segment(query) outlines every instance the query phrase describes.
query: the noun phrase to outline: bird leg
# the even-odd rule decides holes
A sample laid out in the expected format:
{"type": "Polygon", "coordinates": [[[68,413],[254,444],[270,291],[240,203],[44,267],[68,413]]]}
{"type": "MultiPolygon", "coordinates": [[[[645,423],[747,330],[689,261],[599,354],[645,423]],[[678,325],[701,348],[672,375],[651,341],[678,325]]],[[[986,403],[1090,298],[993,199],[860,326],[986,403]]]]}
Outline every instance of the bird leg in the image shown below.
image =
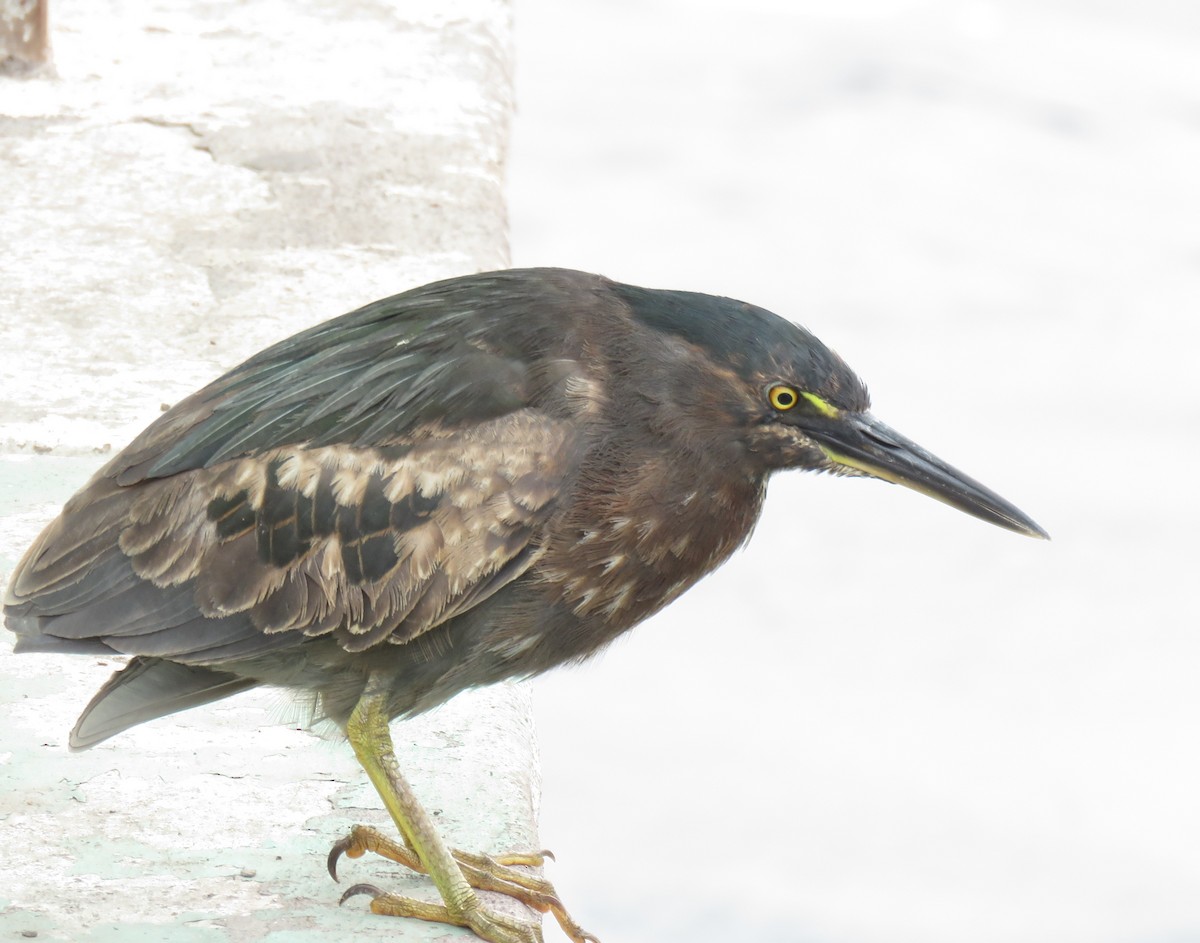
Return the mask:
{"type": "MultiPolygon", "coordinates": [[[[540,913],[552,913],[565,934],[575,943],[598,943],[597,938],[581,928],[564,908],[552,884],[540,876],[517,870],[514,866],[540,867],[551,854],[546,851],[515,853],[492,856],[451,849],[451,853],[471,887],[501,893],[518,900],[540,913]]],[[[336,843],[329,853],[328,864],[330,873],[337,881],[336,864],[342,854],[355,859],[370,851],[415,871],[426,873],[418,855],[406,844],[400,843],[369,826],[355,825],[348,836],[336,843]]],[[[377,890],[368,885],[357,885],[346,892],[343,901],[357,893],[369,893],[377,890]]]]}
{"type": "MultiPolygon", "coordinates": [[[[373,895],[371,911],[466,926],[488,943],[542,943],[541,926],[520,921],[483,906],[455,856],[441,838],[435,826],[399,770],[388,724],[388,678],[375,672],[347,723],[346,731],[357,758],[371,780],[399,830],[407,847],[388,841],[386,845],[406,866],[414,855],[421,871],[429,874],[443,899],[442,906],[387,894],[370,885],[357,885],[349,889],[341,900],[362,892],[373,895]]],[[[497,861],[494,869],[473,863],[484,856],[464,856],[481,886],[496,884],[503,893],[520,890],[519,900],[536,892],[525,885],[528,875],[512,880],[510,875],[520,875],[497,861]]],[[[546,909],[551,909],[550,898],[561,909],[553,895],[547,893],[546,909]]],[[[580,930],[576,941],[592,939],[580,930]]],[[[361,852],[351,844],[347,844],[346,853],[361,852]]],[[[337,858],[331,851],[331,869],[337,858]]],[[[376,847],[386,847],[375,840],[376,847]]]]}

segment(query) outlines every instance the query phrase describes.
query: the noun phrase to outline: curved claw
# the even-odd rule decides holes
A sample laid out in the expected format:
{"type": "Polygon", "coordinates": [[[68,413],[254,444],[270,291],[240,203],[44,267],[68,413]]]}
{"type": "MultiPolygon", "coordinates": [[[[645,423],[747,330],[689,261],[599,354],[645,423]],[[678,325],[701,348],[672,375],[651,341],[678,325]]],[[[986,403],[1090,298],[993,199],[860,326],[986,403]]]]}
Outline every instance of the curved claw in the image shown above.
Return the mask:
{"type": "MultiPolygon", "coordinates": [[[[542,850],[494,855],[474,854],[452,849],[451,854],[471,887],[501,893],[521,902],[541,913],[551,913],[573,943],[599,943],[597,938],[580,927],[566,910],[551,884],[542,877],[517,869],[541,866],[546,858],[554,860],[553,852],[542,850]]],[[[356,884],[343,894],[339,904],[356,895],[371,895],[371,912],[379,914],[408,917],[469,926],[486,939],[526,943],[540,940],[540,934],[529,936],[529,926],[518,923],[510,927],[500,916],[486,913],[478,918],[487,925],[476,926],[476,918],[463,914],[452,916],[445,906],[392,895],[371,884],[356,884]],[[488,930],[497,921],[508,930],[517,930],[517,937],[503,932],[498,936],[488,930]]],[[[370,851],[420,873],[428,873],[426,867],[410,845],[400,843],[369,826],[355,825],[349,834],[336,842],[328,853],[327,866],[331,877],[337,882],[337,864],[343,854],[356,859],[370,851]]]]}
{"type": "Polygon", "coordinates": [[[370,895],[373,899],[378,897],[385,896],[385,892],[376,886],[364,883],[360,883],[352,886],[345,891],[339,900],[339,906],[343,904],[349,899],[354,896],[363,895],[370,895]]]}
{"type": "Polygon", "coordinates": [[[332,847],[327,858],[327,868],[330,875],[335,882],[340,882],[337,873],[337,863],[343,853],[349,850],[354,843],[353,839],[350,835],[336,842],[332,847]]]}

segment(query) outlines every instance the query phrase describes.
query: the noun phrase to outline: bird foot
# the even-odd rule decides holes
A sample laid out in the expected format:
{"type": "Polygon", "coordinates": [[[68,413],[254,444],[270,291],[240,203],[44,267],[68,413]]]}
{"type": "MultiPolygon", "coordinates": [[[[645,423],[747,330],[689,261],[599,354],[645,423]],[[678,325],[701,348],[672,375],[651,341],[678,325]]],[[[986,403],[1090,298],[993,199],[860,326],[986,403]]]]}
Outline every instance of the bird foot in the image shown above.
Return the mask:
{"type": "Polygon", "coordinates": [[[466,912],[456,913],[444,905],[430,903],[387,893],[371,884],[358,884],[348,888],[338,903],[343,903],[351,897],[363,894],[372,896],[370,908],[373,913],[388,916],[408,917],[466,927],[488,943],[543,943],[541,927],[535,923],[521,921],[478,905],[466,912]]]}
{"type": "MultiPolygon", "coordinates": [[[[476,889],[497,892],[518,900],[540,913],[552,913],[565,934],[575,943],[600,943],[595,936],[583,930],[564,908],[552,884],[538,875],[516,870],[517,867],[538,867],[554,855],[544,850],[493,856],[452,850],[452,854],[468,883],[476,889]]],[[[371,907],[373,912],[399,916],[408,916],[471,927],[482,938],[500,943],[541,939],[540,929],[531,924],[523,924],[482,908],[457,918],[445,907],[387,894],[372,886],[359,884],[349,889],[343,896],[342,901],[358,894],[375,894],[371,907]],[[477,916],[484,929],[461,921],[477,916]],[[536,938],[518,935],[532,928],[538,932],[536,938]],[[498,929],[489,929],[493,920],[498,929]]],[[[342,854],[350,858],[357,858],[370,851],[420,873],[427,873],[417,854],[409,845],[397,841],[369,826],[355,825],[348,836],[335,843],[328,856],[328,870],[337,881],[336,865],[342,854]]]]}

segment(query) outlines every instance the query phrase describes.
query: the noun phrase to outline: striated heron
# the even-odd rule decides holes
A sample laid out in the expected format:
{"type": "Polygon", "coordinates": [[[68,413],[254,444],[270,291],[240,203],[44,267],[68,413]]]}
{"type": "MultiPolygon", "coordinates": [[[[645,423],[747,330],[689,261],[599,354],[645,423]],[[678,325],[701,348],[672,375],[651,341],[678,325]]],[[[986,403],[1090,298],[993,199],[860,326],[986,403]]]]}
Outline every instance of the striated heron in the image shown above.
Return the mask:
{"type": "Polygon", "coordinates": [[[694,293],[643,289],[572,271],[534,268],[449,279],[371,304],[271,346],[170,409],[101,469],[36,540],[16,569],[4,599],[7,624],[18,636],[15,650],[135,656],[91,700],[70,735],[70,746],[84,749],[139,723],[265,683],[313,693],[320,715],[339,723],[400,831],[401,841],[359,825],[329,853],[331,874],[341,854],[378,853],[432,876],[444,903],[434,906],[359,884],[346,893],[369,893],[376,912],[461,924],[492,943],[530,943],[541,929],[487,909],[472,888],[502,891],[556,917],[573,941],[593,939],[568,916],[549,883],[517,866],[540,864],[539,853],[489,857],[448,850],[397,767],[387,722],[434,707],[462,690],[584,659],[685,591],[747,539],[761,510],[767,476],[779,469],[798,468],[898,482],[1011,531],[1044,538],[1046,533],[1016,507],[873,418],[864,386],[840,358],[805,330],[749,303],[694,293]]]}

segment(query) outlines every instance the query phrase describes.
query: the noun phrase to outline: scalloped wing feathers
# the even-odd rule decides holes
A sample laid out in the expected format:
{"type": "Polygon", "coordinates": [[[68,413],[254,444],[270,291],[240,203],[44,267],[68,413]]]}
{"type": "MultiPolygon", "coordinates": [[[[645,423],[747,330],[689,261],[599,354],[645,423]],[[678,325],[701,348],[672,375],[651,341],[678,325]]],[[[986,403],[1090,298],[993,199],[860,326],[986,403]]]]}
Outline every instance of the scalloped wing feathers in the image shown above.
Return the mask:
{"type": "Polygon", "coordinates": [[[528,569],[542,552],[542,535],[572,455],[570,428],[528,409],[462,430],[380,448],[337,446],[275,450],[126,487],[100,475],[70,503],[20,564],[7,600],[18,620],[34,620],[41,635],[78,640],[98,638],[116,651],[210,664],[300,642],[300,637],[332,634],[345,651],[359,652],[385,641],[402,644],[481,601],[528,569]]]}

